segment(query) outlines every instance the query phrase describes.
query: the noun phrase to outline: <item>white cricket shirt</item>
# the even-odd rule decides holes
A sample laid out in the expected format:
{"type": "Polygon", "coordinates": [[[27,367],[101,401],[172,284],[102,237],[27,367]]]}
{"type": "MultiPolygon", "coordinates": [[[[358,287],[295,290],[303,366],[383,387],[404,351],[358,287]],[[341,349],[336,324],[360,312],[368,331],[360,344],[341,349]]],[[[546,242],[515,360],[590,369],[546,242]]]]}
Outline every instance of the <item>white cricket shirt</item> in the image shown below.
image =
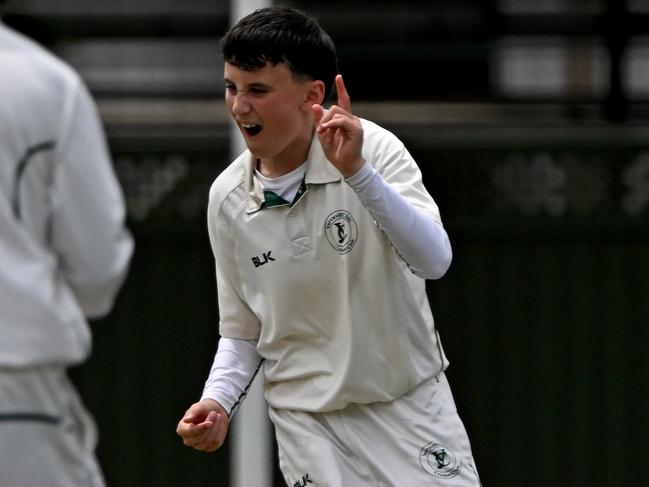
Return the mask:
{"type": "Polygon", "coordinates": [[[132,238],[124,226],[125,207],[122,194],[115,177],[95,106],[79,77],[66,65],[31,41],[0,23],[0,367],[21,367],[48,364],[70,364],[84,360],[90,349],[90,333],[86,317],[98,317],[107,313],[126,274],[133,247],[132,238]]]}
{"type": "MultiPolygon", "coordinates": [[[[216,261],[221,334],[226,337],[258,340],[258,352],[265,360],[266,397],[271,407],[315,411],[336,410],[348,404],[393,400],[444,369],[448,363],[442,350],[426,295],[425,280],[414,275],[394,249],[356,193],[326,159],[318,140],[314,137],[307,163],[304,187],[292,205],[264,195],[261,185],[253,175],[255,162],[247,150],[217,178],[211,189],[208,211],[208,228],[216,261]]],[[[363,156],[383,177],[419,210],[441,223],[437,206],[423,185],[420,171],[404,146],[393,134],[363,119],[364,137],[363,156]]]]}

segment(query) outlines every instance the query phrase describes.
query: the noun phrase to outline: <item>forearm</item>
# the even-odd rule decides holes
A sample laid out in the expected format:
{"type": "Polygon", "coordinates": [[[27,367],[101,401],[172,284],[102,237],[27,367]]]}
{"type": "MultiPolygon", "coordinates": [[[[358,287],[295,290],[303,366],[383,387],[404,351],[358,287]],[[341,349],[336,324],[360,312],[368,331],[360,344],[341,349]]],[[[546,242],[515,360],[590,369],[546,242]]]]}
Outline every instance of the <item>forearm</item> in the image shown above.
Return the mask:
{"type": "Polygon", "coordinates": [[[385,233],[396,250],[416,275],[429,279],[441,278],[449,268],[452,258],[452,252],[448,236],[443,226],[415,207],[383,178],[370,164],[366,163],[358,172],[346,180],[357,193],[380,227],[385,233]]]}
{"type": "Polygon", "coordinates": [[[219,342],[218,348],[211,371],[205,385],[201,399],[213,399],[223,406],[231,417],[245,397],[252,381],[260,368],[263,361],[256,348],[256,340],[244,340],[222,337],[219,342]]]}

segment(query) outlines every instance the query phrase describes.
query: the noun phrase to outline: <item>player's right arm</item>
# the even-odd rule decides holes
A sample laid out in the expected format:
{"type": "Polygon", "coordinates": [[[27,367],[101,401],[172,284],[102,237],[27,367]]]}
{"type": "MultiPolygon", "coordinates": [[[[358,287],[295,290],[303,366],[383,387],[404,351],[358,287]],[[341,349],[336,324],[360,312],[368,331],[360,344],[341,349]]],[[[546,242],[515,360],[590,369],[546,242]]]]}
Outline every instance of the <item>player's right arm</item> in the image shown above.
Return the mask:
{"type": "Polygon", "coordinates": [[[205,385],[201,400],[190,407],[178,424],[177,432],[185,444],[198,450],[212,452],[221,446],[227,433],[229,419],[243,401],[252,381],[258,372],[263,361],[256,349],[256,341],[241,340],[221,337],[218,348],[210,374],[205,385]]]}
{"type": "Polygon", "coordinates": [[[210,374],[206,382],[201,400],[190,407],[178,424],[177,433],[182,438],[185,445],[203,451],[213,452],[221,446],[226,437],[230,418],[245,397],[249,385],[260,368],[262,361],[256,349],[256,342],[259,332],[259,323],[250,309],[245,304],[238,285],[240,280],[232,259],[234,245],[232,236],[227,227],[222,207],[227,201],[224,195],[230,192],[224,190],[220,182],[221,175],[211,187],[208,208],[208,231],[216,265],[220,320],[219,327],[222,335],[210,374]]]}
{"type": "Polygon", "coordinates": [[[185,445],[200,451],[212,452],[218,449],[223,443],[228,432],[229,420],[228,414],[222,406],[216,401],[212,399],[203,399],[190,407],[179,422],[176,430],[178,435],[182,438],[185,445]]]}

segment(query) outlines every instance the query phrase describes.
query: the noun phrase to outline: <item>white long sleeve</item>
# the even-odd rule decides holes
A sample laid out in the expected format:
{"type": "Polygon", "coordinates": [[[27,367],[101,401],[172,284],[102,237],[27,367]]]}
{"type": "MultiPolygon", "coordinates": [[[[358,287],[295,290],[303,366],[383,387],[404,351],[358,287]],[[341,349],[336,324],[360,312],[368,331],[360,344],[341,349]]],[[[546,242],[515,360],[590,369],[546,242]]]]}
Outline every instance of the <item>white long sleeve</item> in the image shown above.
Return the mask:
{"type": "Polygon", "coordinates": [[[210,374],[205,384],[201,400],[207,398],[215,400],[224,407],[231,417],[243,401],[251,384],[262,364],[263,360],[257,351],[255,340],[245,340],[221,337],[210,374]]]}
{"type": "Polygon", "coordinates": [[[452,259],[452,250],[447,233],[441,225],[418,210],[394,188],[369,164],[365,163],[358,172],[345,180],[357,193],[380,227],[385,233],[396,250],[405,261],[414,274],[427,279],[439,279],[447,272],[452,259]]]}
{"type": "Polygon", "coordinates": [[[91,318],[102,318],[112,309],[115,298],[126,276],[134,245],[132,237],[123,224],[126,210],[123,195],[114,173],[98,114],[89,93],[83,84],[79,82],[74,96],[66,108],[66,117],[60,121],[62,128],[54,153],[59,163],[53,175],[51,221],[51,243],[60,259],[61,269],[85,315],[91,318]]]}

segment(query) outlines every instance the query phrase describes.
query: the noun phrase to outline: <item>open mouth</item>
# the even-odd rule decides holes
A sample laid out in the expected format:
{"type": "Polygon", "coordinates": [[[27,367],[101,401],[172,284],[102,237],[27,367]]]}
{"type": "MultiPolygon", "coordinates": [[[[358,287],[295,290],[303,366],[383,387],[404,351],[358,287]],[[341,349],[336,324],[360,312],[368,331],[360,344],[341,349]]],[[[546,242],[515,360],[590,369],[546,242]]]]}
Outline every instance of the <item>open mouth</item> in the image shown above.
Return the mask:
{"type": "Polygon", "coordinates": [[[254,136],[258,134],[261,130],[263,128],[259,125],[255,124],[249,124],[241,123],[241,126],[249,136],[254,136]]]}

